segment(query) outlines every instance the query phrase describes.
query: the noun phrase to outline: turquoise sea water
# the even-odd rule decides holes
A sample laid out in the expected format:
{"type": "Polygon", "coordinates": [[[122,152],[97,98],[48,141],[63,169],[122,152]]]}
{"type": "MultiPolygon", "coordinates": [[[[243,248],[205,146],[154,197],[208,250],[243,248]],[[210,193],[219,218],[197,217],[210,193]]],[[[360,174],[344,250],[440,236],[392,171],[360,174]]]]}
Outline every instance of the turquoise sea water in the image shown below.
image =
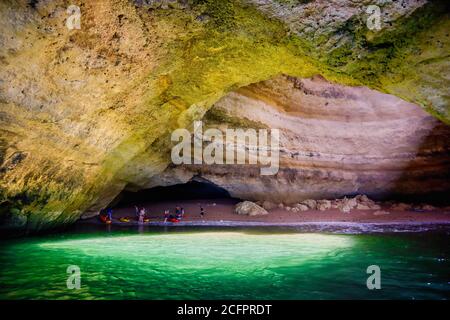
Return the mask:
{"type": "Polygon", "coordinates": [[[448,299],[450,295],[450,239],[448,231],[416,233],[376,234],[338,234],[304,233],[293,230],[267,228],[203,229],[151,229],[141,233],[136,230],[120,231],[81,231],[31,238],[4,241],[0,243],[0,299],[448,299]],[[368,265],[378,265],[381,269],[381,290],[368,290],[366,286],[368,265]],[[66,282],[69,276],[66,269],[71,265],[79,266],[81,273],[81,289],[68,289],[66,282]]]}

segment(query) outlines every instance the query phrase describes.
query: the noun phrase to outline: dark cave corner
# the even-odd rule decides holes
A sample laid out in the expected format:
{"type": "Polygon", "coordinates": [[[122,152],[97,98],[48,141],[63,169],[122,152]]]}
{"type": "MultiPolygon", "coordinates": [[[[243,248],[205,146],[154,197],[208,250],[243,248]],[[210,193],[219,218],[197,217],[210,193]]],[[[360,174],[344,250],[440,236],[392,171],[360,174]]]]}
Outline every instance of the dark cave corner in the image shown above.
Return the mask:
{"type": "Polygon", "coordinates": [[[450,131],[447,125],[443,123],[438,123],[429,133],[418,148],[416,156],[403,171],[402,175],[397,179],[392,189],[388,191],[384,200],[394,200],[412,203],[427,203],[438,206],[446,206],[450,205],[450,131]],[[419,185],[422,191],[418,194],[413,191],[418,189],[419,185]]]}

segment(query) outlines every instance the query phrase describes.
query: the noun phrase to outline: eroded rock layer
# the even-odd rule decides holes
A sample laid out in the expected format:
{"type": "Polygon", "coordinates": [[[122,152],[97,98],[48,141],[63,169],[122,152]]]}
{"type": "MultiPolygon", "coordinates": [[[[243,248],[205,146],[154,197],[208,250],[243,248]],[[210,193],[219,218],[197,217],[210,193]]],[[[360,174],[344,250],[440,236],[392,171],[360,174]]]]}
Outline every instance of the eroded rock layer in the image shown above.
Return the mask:
{"type": "Polygon", "coordinates": [[[376,197],[391,195],[421,195],[450,191],[450,128],[425,112],[418,106],[389,95],[377,92],[364,87],[347,87],[330,83],[321,77],[302,80],[285,75],[276,78],[241,88],[218,101],[206,117],[210,127],[219,127],[225,133],[225,129],[247,122],[248,128],[257,123],[261,127],[281,129],[280,171],[274,176],[261,176],[259,166],[245,165],[186,165],[169,169],[163,176],[156,176],[148,186],[164,183],[169,184],[184,182],[194,177],[206,179],[226,189],[234,196],[245,199],[266,200],[289,203],[309,198],[317,199],[332,198],[361,193],[376,197]]]}

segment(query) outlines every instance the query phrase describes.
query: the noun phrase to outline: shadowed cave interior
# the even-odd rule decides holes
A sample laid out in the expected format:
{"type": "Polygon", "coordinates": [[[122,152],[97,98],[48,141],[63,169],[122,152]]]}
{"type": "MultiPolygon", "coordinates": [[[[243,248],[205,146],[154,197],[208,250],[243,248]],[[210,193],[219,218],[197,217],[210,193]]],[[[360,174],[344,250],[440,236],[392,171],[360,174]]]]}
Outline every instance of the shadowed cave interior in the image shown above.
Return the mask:
{"type": "Polygon", "coordinates": [[[118,195],[114,201],[110,205],[110,207],[119,207],[133,205],[137,204],[138,205],[145,202],[155,202],[172,200],[176,194],[176,200],[218,199],[231,199],[230,194],[224,189],[212,183],[205,181],[190,181],[183,184],[178,184],[170,186],[160,186],[141,190],[136,192],[128,191],[124,191],[118,195]]]}

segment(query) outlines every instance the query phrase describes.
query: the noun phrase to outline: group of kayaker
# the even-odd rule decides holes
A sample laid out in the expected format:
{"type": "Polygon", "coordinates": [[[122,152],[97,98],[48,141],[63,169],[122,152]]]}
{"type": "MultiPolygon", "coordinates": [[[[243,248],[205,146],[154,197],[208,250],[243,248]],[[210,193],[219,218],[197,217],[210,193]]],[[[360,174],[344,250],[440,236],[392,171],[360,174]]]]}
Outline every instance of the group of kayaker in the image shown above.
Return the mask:
{"type": "MultiPolygon", "coordinates": [[[[185,212],[184,208],[177,205],[175,208],[175,213],[173,214],[170,213],[170,210],[165,210],[164,215],[164,223],[169,222],[179,222],[185,217],[185,212]]],[[[135,214],[136,220],[140,223],[148,222],[150,219],[146,217],[146,209],[143,207],[139,207],[135,205],[135,214]]],[[[108,224],[112,222],[112,217],[113,211],[110,207],[105,210],[102,210],[99,216],[101,221],[108,224]]],[[[201,205],[200,210],[200,216],[204,219],[205,212],[203,207],[201,205]]],[[[118,220],[124,222],[128,222],[132,219],[123,217],[118,220]]]]}
{"type": "Polygon", "coordinates": [[[181,221],[184,217],[185,212],[183,207],[177,206],[176,206],[174,215],[170,214],[170,212],[169,210],[165,210],[164,215],[164,222],[177,222],[181,221]]]}

